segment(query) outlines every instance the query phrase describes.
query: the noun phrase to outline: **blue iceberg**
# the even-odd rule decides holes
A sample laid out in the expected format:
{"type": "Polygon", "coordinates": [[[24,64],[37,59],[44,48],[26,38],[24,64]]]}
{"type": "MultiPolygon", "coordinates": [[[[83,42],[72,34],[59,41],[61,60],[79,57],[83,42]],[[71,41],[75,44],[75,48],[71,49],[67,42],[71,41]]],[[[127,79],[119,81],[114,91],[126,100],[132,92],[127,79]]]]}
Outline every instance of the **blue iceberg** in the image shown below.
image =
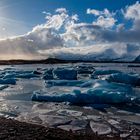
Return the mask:
{"type": "Polygon", "coordinates": [[[0,85],[0,90],[2,90],[8,87],[8,85],[0,85]]]}
{"type": "Polygon", "coordinates": [[[34,74],[34,71],[20,71],[14,70],[16,71],[5,71],[5,74],[3,75],[3,79],[8,79],[12,78],[10,79],[15,78],[23,78],[28,79],[32,78],[39,77],[39,74],[34,74]]]}
{"type": "Polygon", "coordinates": [[[116,70],[96,70],[96,71],[92,73],[91,78],[97,78],[98,76],[107,75],[118,73],[122,73],[120,71],[116,70]]]}
{"type": "Polygon", "coordinates": [[[43,79],[46,80],[53,80],[53,71],[52,73],[53,69],[49,69],[45,71],[44,74],[43,79]]]}
{"type": "Polygon", "coordinates": [[[25,74],[20,74],[16,75],[16,78],[22,78],[27,79],[36,78],[40,76],[32,73],[23,73],[25,74]]]}
{"type": "Polygon", "coordinates": [[[77,68],[78,75],[79,74],[92,74],[95,69],[94,68],[92,65],[86,65],[82,64],[84,65],[79,65],[77,68]]]}
{"type": "Polygon", "coordinates": [[[75,70],[71,68],[57,68],[53,70],[53,75],[55,79],[64,80],[77,80],[77,70],[75,70]]]}
{"type": "Polygon", "coordinates": [[[107,80],[110,82],[122,83],[127,84],[134,86],[140,86],[140,79],[139,75],[133,74],[118,73],[114,74],[111,74],[111,75],[107,77],[107,80]]]}
{"type": "Polygon", "coordinates": [[[93,88],[87,89],[86,91],[82,92],[79,90],[73,90],[72,92],[68,93],[62,93],[48,94],[50,93],[41,94],[41,92],[34,92],[32,96],[32,100],[35,101],[39,101],[56,102],[69,102],[73,104],[113,104],[122,103],[131,102],[132,95],[133,92],[131,87],[127,85],[120,84],[114,83],[109,83],[105,81],[101,82],[100,81],[93,84],[93,88]]]}
{"type": "Polygon", "coordinates": [[[81,86],[86,82],[83,80],[84,81],[80,80],[47,80],[49,81],[45,81],[47,87],[58,86],[75,86],[80,87],[81,86]]]}
{"type": "Polygon", "coordinates": [[[16,84],[16,80],[11,78],[7,79],[0,79],[0,84],[10,84],[15,85],[16,84]]]}

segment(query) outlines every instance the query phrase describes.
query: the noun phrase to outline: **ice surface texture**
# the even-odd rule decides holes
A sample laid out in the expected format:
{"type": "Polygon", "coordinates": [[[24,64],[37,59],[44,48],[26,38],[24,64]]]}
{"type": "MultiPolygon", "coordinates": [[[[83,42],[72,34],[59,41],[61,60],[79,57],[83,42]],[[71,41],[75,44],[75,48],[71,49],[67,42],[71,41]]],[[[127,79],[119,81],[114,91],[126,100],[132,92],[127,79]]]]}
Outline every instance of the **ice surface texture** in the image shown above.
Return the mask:
{"type": "Polygon", "coordinates": [[[71,68],[58,68],[53,70],[53,75],[55,79],[69,80],[77,80],[77,71],[71,68]]]}
{"type": "Polygon", "coordinates": [[[7,78],[9,79],[0,79],[0,84],[11,84],[15,85],[16,84],[16,80],[11,78],[7,78]]]}
{"type": "Polygon", "coordinates": [[[93,78],[97,78],[99,76],[104,75],[108,75],[116,73],[120,73],[120,71],[114,70],[97,70],[93,72],[91,76],[93,78]]]}
{"type": "Polygon", "coordinates": [[[128,84],[134,86],[140,86],[140,79],[139,75],[133,74],[118,73],[114,74],[112,74],[107,77],[107,80],[111,82],[114,82],[128,84]]]}
{"type": "Polygon", "coordinates": [[[115,83],[108,83],[107,81],[99,80],[93,83],[93,87],[86,90],[85,92],[81,92],[80,90],[74,90],[70,93],[71,92],[65,93],[59,93],[51,94],[51,95],[48,93],[42,94],[41,92],[35,91],[32,96],[32,100],[36,101],[40,101],[57,102],[69,102],[75,104],[84,104],[101,103],[122,103],[129,102],[131,101],[131,97],[133,92],[131,87],[127,85],[123,85],[115,83]]]}
{"type": "Polygon", "coordinates": [[[75,70],[72,68],[57,68],[53,69],[49,69],[45,71],[43,78],[45,80],[51,80],[55,79],[64,80],[77,80],[77,70],[75,70]]]}

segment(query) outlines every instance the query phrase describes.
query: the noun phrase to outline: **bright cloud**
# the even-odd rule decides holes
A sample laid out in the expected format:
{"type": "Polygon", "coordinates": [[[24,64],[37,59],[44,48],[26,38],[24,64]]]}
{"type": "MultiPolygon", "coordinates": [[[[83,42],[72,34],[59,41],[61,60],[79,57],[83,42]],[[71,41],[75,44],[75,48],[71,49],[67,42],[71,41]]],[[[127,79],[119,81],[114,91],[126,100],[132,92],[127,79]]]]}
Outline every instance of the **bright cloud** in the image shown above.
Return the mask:
{"type": "Polygon", "coordinates": [[[114,13],[112,13],[107,9],[105,9],[102,11],[97,10],[93,9],[87,9],[87,14],[91,14],[95,16],[96,17],[98,18],[94,21],[93,20],[93,25],[102,26],[100,27],[107,28],[112,27],[116,24],[114,23],[118,20],[114,19],[113,15],[114,17],[114,13]]]}
{"type": "Polygon", "coordinates": [[[69,15],[67,9],[63,8],[56,9],[55,14],[53,15],[49,13],[43,12],[45,15],[46,23],[40,25],[34,26],[33,30],[24,35],[11,38],[0,41],[0,59],[4,58],[3,54],[8,54],[7,56],[11,57],[6,59],[10,59],[12,58],[12,54],[18,56],[18,58],[23,58],[25,55],[27,59],[31,58],[32,59],[41,59],[49,57],[53,57],[67,59],[71,59],[94,60],[111,60],[109,59],[118,60],[133,60],[140,55],[140,27],[135,28],[139,20],[140,13],[139,9],[140,5],[138,1],[133,5],[129,6],[124,9],[122,15],[126,23],[118,23],[115,14],[111,12],[107,9],[101,11],[93,9],[87,9],[87,14],[93,14],[93,23],[87,23],[81,22],[77,14],[73,15],[69,15]],[[126,25],[129,20],[133,21],[133,27],[126,30],[126,25]]]}

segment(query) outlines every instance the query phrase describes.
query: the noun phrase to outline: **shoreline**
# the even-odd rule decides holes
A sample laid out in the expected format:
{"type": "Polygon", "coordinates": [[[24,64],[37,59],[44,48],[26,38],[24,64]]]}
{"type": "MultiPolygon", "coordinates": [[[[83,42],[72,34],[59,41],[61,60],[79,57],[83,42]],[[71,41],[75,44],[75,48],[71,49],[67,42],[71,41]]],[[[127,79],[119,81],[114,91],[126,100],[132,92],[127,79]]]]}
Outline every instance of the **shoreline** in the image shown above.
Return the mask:
{"type": "Polygon", "coordinates": [[[103,60],[99,61],[91,61],[75,60],[66,60],[51,58],[47,59],[41,60],[19,60],[21,59],[17,60],[0,60],[0,65],[16,65],[31,64],[59,64],[74,63],[117,63],[132,64],[140,64],[140,62],[136,61],[129,61],[131,62],[127,61],[129,62],[125,61],[120,61],[114,60],[110,61],[112,60],[107,60],[101,61],[103,60]]]}
{"type": "Polygon", "coordinates": [[[48,128],[40,125],[23,122],[19,122],[19,121],[13,119],[9,119],[2,117],[0,117],[0,124],[1,122],[0,129],[0,139],[7,140],[19,140],[19,139],[23,140],[27,139],[30,140],[34,139],[47,140],[67,140],[119,140],[123,139],[118,136],[110,137],[109,137],[105,135],[100,135],[100,136],[94,133],[89,132],[81,133],[69,131],[61,130],[63,129],[53,128],[48,128]]]}

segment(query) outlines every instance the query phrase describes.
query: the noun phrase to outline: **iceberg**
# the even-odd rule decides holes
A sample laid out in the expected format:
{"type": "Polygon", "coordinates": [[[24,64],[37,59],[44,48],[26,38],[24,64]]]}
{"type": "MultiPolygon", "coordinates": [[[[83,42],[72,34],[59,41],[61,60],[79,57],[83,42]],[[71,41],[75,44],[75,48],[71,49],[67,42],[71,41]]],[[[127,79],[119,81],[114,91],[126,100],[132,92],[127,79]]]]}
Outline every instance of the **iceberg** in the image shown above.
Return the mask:
{"type": "Polygon", "coordinates": [[[28,79],[36,77],[39,77],[39,74],[37,74],[37,71],[35,75],[35,71],[20,71],[16,70],[14,71],[5,71],[3,77],[3,79],[7,79],[12,78],[10,79],[15,78],[24,78],[28,79]]]}
{"type": "Polygon", "coordinates": [[[8,87],[8,85],[0,85],[0,90],[2,90],[8,87]]]}
{"type": "Polygon", "coordinates": [[[23,78],[28,79],[40,77],[38,75],[31,73],[23,73],[25,74],[20,74],[15,77],[19,78],[23,78]]]}
{"type": "Polygon", "coordinates": [[[77,70],[75,70],[71,68],[57,68],[53,70],[53,73],[54,79],[65,80],[77,80],[77,70]]]}
{"type": "Polygon", "coordinates": [[[140,79],[139,75],[133,74],[118,73],[114,74],[112,74],[107,77],[106,79],[110,82],[122,83],[127,84],[134,86],[140,86],[140,79]]]}
{"type": "Polygon", "coordinates": [[[52,74],[53,69],[49,69],[45,71],[44,74],[43,79],[46,80],[53,80],[53,72],[52,74]]]}
{"type": "Polygon", "coordinates": [[[39,101],[56,102],[69,102],[73,104],[113,104],[122,103],[131,102],[132,97],[133,93],[132,95],[133,92],[131,87],[127,85],[114,83],[109,83],[105,81],[103,82],[98,82],[94,83],[92,88],[85,90],[87,91],[81,92],[81,91],[77,89],[78,90],[74,90],[71,92],[66,93],[62,93],[48,94],[50,93],[41,94],[41,92],[35,91],[31,97],[33,101],[39,101]],[[104,85],[101,85],[102,84],[104,85]]]}
{"type": "Polygon", "coordinates": [[[58,86],[77,86],[78,87],[83,86],[83,87],[87,85],[82,85],[86,82],[85,81],[79,80],[47,80],[49,81],[45,81],[47,87],[58,86]]]}
{"type": "Polygon", "coordinates": [[[93,72],[91,76],[91,78],[97,78],[98,76],[107,75],[113,74],[116,73],[122,73],[120,71],[116,70],[97,70],[93,72]]]}
{"type": "Polygon", "coordinates": [[[16,84],[16,80],[11,78],[7,79],[0,79],[0,84],[10,84],[15,85],[16,84]]]}
{"type": "Polygon", "coordinates": [[[79,74],[92,74],[95,69],[94,69],[92,65],[86,65],[82,64],[84,65],[79,65],[77,68],[78,75],[79,74]]]}

